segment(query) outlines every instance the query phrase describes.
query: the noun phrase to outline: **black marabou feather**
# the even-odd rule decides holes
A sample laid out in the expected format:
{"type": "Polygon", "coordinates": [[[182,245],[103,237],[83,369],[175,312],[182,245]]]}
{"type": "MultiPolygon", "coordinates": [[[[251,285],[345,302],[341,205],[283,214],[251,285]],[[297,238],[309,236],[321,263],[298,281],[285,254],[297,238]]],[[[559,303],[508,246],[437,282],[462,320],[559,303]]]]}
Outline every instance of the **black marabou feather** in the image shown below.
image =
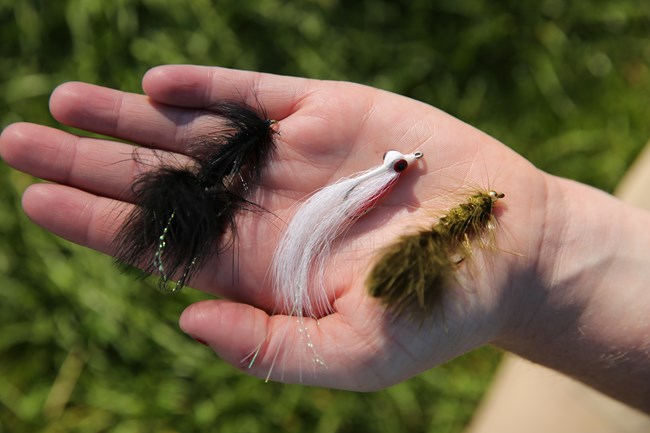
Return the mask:
{"type": "Polygon", "coordinates": [[[211,255],[220,253],[224,246],[219,247],[226,232],[232,239],[236,234],[236,214],[244,210],[261,210],[248,199],[274,149],[272,121],[261,117],[249,107],[236,102],[223,102],[211,107],[211,115],[219,116],[215,130],[194,138],[186,149],[191,161],[184,166],[164,164],[139,176],[132,185],[136,206],[123,223],[114,241],[117,263],[140,266],[146,274],[160,274],[160,290],[175,292],[187,283],[211,255]],[[179,281],[173,286],[167,285],[170,278],[179,281]]]}

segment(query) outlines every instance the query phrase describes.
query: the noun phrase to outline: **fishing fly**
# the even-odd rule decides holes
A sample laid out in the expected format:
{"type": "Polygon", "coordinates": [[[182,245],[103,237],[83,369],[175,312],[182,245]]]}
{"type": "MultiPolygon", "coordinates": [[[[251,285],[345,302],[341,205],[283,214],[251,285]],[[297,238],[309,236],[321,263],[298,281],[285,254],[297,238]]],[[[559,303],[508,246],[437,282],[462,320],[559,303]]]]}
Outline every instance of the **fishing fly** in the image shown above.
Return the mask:
{"type": "Polygon", "coordinates": [[[462,262],[472,255],[472,242],[478,242],[480,246],[486,246],[485,235],[494,228],[494,211],[496,203],[506,195],[491,190],[476,192],[459,205],[451,209],[429,229],[423,229],[414,234],[405,235],[381,252],[368,277],[366,282],[370,295],[377,298],[391,311],[397,316],[426,317],[441,301],[445,288],[462,262]]]}
{"type": "MultiPolygon", "coordinates": [[[[319,318],[333,311],[325,286],[324,275],[325,267],[331,255],[334,242],[346,233],[355,222],[374,207],[389,193],[403,172],[423,156],[422,152],[406,154],[396,151],[389,151],[384,156],[383,163],[377,167],[342,179],[317,191],[302,204],[291,220],[275,251],[271,267],[271,274],[276,302],[280,307],[282,313],[297,317],[300,335],[311,354],[315,364],[325,364],[316,351],[303,321],[305,317],[319,318]]],[[[254,363],[259,350],[252,354],[250,365],[254,363]]],[[[269,378],[278,353],[276,353],[267,377],[269,378]]]]}
{"type": "Polygon", "coordinates": [[[181,289],[201,267],[210,255],[222,252],[227,246],[218,247],[223,237],[228,231],[231,243],[236,234],[235,215],[241,211],[259,211],[260,207],[250,201],[252,190],[275,147],[273,139],[275,121],[261,116],[249,106],[234,101],[224,101],[211,107],[209,116],[216,116],[215,130],[195,138],[187,148],[188,164],[164,164],[139,176],[132,186],[136,205],[119,230],[114,241],[117,263],[142,266],[145,275],[159,274],[159,290],[173,293],[181,289]],[[173,286],[168,283],[173,278],[178,280],[173,286]]]}
{"type": "Polygon", "coordinates": [[[316,192],[301,206],[292,219],[277,247],[272,261],[272,276],[276,299],[285,314],[318,318],[332,310],[324,284],[324,269],[330,255],[333,242],[347,231],[357,220],[372,208],[389,193],[402,173],[422,156],[421,152],[406,154],[396,151],[388,151],[384,157],[383,164],[377,167],[348,178],[344,178],[316,192]]]}

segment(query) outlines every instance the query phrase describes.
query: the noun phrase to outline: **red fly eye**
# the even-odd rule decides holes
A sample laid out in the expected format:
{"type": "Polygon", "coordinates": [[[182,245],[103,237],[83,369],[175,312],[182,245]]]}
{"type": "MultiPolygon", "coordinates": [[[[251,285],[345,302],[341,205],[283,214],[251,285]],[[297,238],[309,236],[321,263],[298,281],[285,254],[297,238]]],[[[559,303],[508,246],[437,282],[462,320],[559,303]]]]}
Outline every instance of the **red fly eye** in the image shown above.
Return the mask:
{"type": "Polygon", "coordinates": [[[399,173],[400,172],[404,171],[408,166],[408,162],[407,161],[403,159],[396,160],[393,166],[394,170],[399,173]]]}

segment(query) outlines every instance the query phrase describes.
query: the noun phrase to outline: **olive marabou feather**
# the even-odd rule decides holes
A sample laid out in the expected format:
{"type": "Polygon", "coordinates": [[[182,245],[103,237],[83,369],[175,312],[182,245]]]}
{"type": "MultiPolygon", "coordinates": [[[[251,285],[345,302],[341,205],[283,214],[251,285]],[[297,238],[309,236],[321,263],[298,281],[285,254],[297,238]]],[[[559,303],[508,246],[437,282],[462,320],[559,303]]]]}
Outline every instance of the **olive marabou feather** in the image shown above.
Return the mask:
{"type": "Polygon", "coordinates": [[[459,263],[472,253],[471,241],[483,242],[482,237],[492,224],[493,212],[496,201],[505,195],[492,191],[479,191],[470,196],[466,201],[451,209],[430,228],[421,230],[414,234],[405,235],[384,249],[369,275],[366,282],[371,296],[378,298],[392,312],[399,316],[424,317],[440,304],[446,286],[452,278],[459,263]]]}

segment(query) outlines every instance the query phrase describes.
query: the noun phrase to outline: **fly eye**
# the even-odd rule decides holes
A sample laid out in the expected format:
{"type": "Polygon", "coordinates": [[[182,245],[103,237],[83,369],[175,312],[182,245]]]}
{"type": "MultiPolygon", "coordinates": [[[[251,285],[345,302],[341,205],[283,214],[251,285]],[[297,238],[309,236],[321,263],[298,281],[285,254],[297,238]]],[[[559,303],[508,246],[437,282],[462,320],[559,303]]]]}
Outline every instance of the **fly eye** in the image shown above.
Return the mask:
{"type": "Polygon", "coordinates": [[[398,173],[404,171],[408,166],[408,162],[404,159],[400,159],[396,161],[395,160],[393,167],[396,173],[397,171],[398,173]]]}

